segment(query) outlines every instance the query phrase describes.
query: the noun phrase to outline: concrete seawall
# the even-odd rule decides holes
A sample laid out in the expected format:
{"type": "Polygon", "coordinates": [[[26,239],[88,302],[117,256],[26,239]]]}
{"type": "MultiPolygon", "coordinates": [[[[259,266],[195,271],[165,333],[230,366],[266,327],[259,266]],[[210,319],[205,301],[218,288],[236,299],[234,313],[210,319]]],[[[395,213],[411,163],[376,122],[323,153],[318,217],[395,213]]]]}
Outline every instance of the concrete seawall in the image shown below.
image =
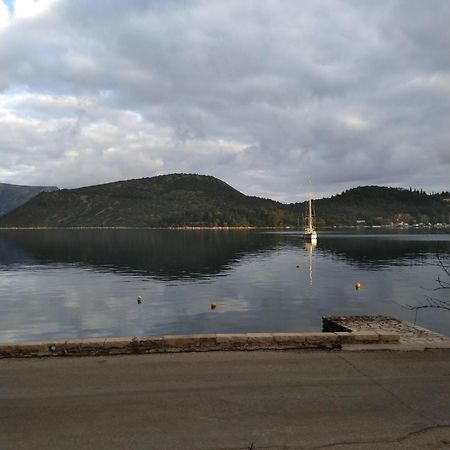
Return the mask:
{"type": "Polygon", "coordinates": [[[323,318],[324,331],[316,333],[263,333],[179,335],[144,337],[92,338],[84,339],[44,341],[0,344],[0,358],[17,358],[59,356],[96,356],[134,354],[221,351],[291,350],[407,350],[421,351],[435,348],[450,349],[450,338],[394,318],[383,316],[336,316],[323,318]]]}
{"type": "Polygon", "coordinates": [[[185,352],[218,351],[235,351],[315,349],[341,349],[343,344],[395,344],[399,342],[399,336],[395,334],[370,332],[327,332],[323,333],[269,333],[227,334],[207,334],[133,338],[132,337],[97,339],[62,340],[11,344],[0,344],[0,358],[17,357],[67,356],[85,356],[131,354],[185,352]]]}

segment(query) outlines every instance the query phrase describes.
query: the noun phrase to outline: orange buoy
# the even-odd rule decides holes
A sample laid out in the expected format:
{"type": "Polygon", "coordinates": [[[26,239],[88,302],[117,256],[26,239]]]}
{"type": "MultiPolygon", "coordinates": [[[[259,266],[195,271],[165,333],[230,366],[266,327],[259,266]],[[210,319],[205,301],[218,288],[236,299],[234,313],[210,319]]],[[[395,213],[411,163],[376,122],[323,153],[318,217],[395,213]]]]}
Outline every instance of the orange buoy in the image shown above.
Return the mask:
{"type": "Polygon", "coordinates": [[[215,303],[211,303],[210,308],[211,306],[211,310],[215,310],[217,306],[215,303]]]}
{"type": "Polygon", "coordinates": [[[300,263],[299,265],[298,263],[296,266],[297,269],[300,269],[301,267],[300,263]]]}
{"type": "Polygon", "coordinates": [[[360,290],[361,289],[361,285],[360,282],[356,282],[355,287],[356,290],[360,290]]]}

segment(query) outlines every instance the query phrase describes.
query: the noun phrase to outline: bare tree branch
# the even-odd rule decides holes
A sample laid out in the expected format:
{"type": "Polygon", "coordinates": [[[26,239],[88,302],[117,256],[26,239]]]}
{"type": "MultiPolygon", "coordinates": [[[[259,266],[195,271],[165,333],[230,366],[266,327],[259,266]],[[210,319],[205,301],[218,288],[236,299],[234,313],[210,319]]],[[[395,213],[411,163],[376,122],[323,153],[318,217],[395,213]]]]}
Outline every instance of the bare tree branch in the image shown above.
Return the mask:
{"type": "Polygon", "coordinates": [[[446,274],[450,279],[450,264],[446,266],[439,255],[437,255],[438,263],[442,269],[446,274]]]}
{"type": "MultiPolygon", "coordinates": [[[[435,308],[442,309],[450,311],[450,299],[442,299],[434,297],[429,296],[425,296],[425,300],[417,305],[412,305],[406,304],[401,306],[410,310],[416,310],[428,308],[435,308]]],[[[438,286],[434,288],[425,288],[426,290],[431,291],[439,291],[443,290],[450,289],[450,282],[442,279],[440,273],[436,280],[438,286]]],[[[438,266],[450,280],[450,264],[444,263],[443,259],[437,254],[437,259],[438,263],[432,265],[438,266]]]]}
{"type": "Polygon", "coordinates": [[[437,308],[441,309],[450,310],[450,302],[443,300],[438,299],[429,297],[425,297],[424,301],[418,305],[413,305],[405,304],[407,305],[402,305],[403,308],[410,310],[415,310],[429,308],[437,308]]]}

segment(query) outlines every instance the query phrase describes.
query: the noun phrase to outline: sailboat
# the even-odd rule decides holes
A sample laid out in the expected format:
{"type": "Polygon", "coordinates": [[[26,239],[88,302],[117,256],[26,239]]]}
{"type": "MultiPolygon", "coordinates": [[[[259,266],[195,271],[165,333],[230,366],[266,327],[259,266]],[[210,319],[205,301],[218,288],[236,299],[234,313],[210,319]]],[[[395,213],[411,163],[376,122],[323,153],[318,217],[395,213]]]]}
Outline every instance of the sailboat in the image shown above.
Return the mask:
{"type": "Polygon", "coordinates": [[[317,233],[315,230],[313,222],[312,200],[310,195],[309,197],[307,214],[305,219],[304,238],[306,239],[312,243],[317,243],[317,233]]]}

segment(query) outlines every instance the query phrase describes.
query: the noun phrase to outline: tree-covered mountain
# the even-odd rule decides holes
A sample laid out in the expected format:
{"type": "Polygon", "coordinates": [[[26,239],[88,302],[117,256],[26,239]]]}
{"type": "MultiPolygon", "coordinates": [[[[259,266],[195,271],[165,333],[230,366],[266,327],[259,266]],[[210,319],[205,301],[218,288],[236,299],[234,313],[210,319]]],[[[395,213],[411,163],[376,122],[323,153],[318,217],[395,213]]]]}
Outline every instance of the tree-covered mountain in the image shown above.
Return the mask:
{"type": "Polygon", "coordinates": [[[277,226],[291,223],[290,211],[283,204],[270,200],[246,196],[220,180],[210,176],[187,174],[173,174],[118,182],[69,190],[65,189],[49,193],[42,193],[29,202],[3,218],[0,222],[1,226],[54,226],[58,227],[89,226],[95,227],[108,226],[151,227],[188,226],[277,226]]]}
{"type": "MultiPolygon", "coordinates": [[[[172,174],[73,189],[64,189],[52,192],[42,192],[27,203],[0,219],[0,227],[180,227],[186,226],[201,227],[235,227],[240,226],[269,227],[301,225],[306,203],[285,204],[243,194],[222,181],[210,176],[191,174],[172,174]]],[[[319,226],[373,224],[447,222],[449,217],[450,193],[430,195],[419,191],[372,186],[354,188],[332,197],[314,201],[316,221],[319,226]]]]}
{"type": "Polygon", "coordinates": [[[366,186],[349,189],[341,194],[319,200],[314,202],[318,225],[354,225],[358,223],[370,225],[385,225],[405,223],[411,224],[420,223],[426,224],[431,223],[449,223],[450,193],[428,194],[423,191],[409,189],[372,186],[366,186]]]}
{"type": "Polygon", "coordinates": [[[26,186],[0,183],[0,216],[4,215],[25,203],[38,194],[43,191],[48,192],[59,189],[57,187],[49,186],[26,186]]]}

